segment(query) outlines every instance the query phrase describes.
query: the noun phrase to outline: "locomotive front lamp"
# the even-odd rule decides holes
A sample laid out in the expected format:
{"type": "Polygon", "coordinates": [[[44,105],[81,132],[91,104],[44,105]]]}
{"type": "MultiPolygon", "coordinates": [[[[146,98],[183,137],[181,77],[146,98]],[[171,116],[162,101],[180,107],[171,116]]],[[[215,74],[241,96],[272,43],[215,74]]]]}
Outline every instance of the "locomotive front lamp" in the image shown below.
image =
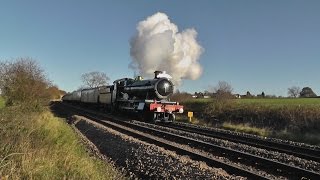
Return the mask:
{"type": "Polygon", "coordinates": [[[161,110],[161,107],[157,107],[157,112],[161,112],[162,108],[161,110]]]}

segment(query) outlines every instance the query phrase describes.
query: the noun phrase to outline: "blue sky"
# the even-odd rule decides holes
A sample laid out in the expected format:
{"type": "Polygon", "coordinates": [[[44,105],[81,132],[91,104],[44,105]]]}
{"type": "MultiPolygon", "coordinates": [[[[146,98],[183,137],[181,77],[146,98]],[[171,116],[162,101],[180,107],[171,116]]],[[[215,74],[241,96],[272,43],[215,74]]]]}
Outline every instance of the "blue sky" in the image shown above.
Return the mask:
{"type": "Polygon", "coordinates": [[[115,1],[59,0],[51,1],[31,0],[27,1],[3,0],[0,4],[0,60],[8,60],[18,57],[31,57],[37,60],[45,71],[50,79],[62,89],[69,91],[76,89],[81,85],[81,74],[91,71],[103,71],[113,80],[124,77],[133,77],[133,71],[127,67],[131,61],[129,40],[136,32],[136,26],[138,22],[158,12],[162,12],[168,15],[171,21],[177,25],[180,31],[189,28],[194,28],[198,33],[197,40],[205,50],[199,59],[204,71],[202,75],[198,80],[185,80],[179,90],[191,92],[201,91],[215,85],[220,81],[228,81],[233,87],[235,93],[245,94],[247,90],[254,94],[262,93],[286,96],[288,87],[295,85],[301,87],[310,86],[319,96],[320,92],[320,29],[320,1],[316,0],[297,1],[293,0],[266,0],[262,1],[250,0],[226,1],[203,0],[199,1],[170,0],[154,1],[115,1]]]}

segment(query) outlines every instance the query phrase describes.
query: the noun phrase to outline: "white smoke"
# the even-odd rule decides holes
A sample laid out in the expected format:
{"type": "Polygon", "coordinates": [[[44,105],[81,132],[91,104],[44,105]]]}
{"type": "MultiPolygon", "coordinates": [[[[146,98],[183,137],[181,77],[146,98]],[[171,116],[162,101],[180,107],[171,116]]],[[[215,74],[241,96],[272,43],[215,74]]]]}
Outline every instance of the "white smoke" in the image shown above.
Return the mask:
{"type": "Polygon", "coordinates": [[[130,52],[132,59],[132,61],[129,66],[133,70],[143,76],[148,77],[153,77],[155,69],[165,71],[173,77],[173,82],[177,85],[181,84],[182,79],[190,79],[194,80],[200,77],[202,73],[202,68],[199,62],[199,58],[204,49],[196,42],[197,32],[193,29],[187,29],[181,32],[178,32],[178,28],[175,24],[171,23],[166,14],[159,12],[138,23],[137,28],[137,34],[131,39],[130,43],[131,47],[130,52]]]}

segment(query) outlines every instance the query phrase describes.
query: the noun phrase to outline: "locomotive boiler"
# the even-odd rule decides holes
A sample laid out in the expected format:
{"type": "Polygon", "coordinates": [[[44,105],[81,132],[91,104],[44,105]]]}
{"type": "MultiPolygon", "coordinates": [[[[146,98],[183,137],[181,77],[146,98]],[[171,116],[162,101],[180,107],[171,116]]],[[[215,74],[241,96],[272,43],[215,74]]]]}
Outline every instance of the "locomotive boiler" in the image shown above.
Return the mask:
{"type": "Polygon", "coordinates": [[[167,99],[173,92],[173,83],[167,77],[171,77],[160,71],[155,71],[155,78],[153,79],[145,80],[141,80],[139,76],[135,81],[128,80],[123,92],[128,94],[129,96],[133,96],[141,98],[152,99],[158,99],[156,100],[167,99]]]}

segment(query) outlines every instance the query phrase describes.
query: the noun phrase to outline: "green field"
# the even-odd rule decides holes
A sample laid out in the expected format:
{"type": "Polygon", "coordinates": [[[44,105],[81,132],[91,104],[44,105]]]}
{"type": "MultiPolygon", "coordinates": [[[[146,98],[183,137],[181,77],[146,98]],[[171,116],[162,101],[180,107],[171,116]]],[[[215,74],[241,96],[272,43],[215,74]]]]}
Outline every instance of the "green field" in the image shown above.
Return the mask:
{"type": "MultiPolygon", "coordinates": [[[[233,104],[239,107],[250,106],[260,106],[272,108],[289,107],[320,107],[320,98],[249,98],[247,99],[236,99],[230,100],[234,103],[233,104]]],[[[185,104],[187,108],[191,106],[192,108],[196,108],[192,110],[198,111],[202,109],[211,103],[214,103],[214,99],[191,99],[184,101],[180,102],[181,104],[185,104]]],[[[193,109],[188,109],[191,110],[193,109]]]]}
{"type": "Polygon", "coordinates": [[[252,104],[260,105],[273,106],[315,106],[320,107],[320,98],[284,98],[274,99],[263,98],[259,99],[237,99],[236,102],[241,105],[252,104]]]}
{"type": "MultiPolygon", "coordinates": [[[[248,98],[246,99],[234,99],[234,101],[240,105],[245,104],[273,105],[313,105],[320,106],[320,98],[248,98]]],[[[212,99],[191,99],[184,101],[187,103],[192,103],[190,102],[199,103],[205,103],[212,102],[215,100],[211,98],[212,99]]]]}

